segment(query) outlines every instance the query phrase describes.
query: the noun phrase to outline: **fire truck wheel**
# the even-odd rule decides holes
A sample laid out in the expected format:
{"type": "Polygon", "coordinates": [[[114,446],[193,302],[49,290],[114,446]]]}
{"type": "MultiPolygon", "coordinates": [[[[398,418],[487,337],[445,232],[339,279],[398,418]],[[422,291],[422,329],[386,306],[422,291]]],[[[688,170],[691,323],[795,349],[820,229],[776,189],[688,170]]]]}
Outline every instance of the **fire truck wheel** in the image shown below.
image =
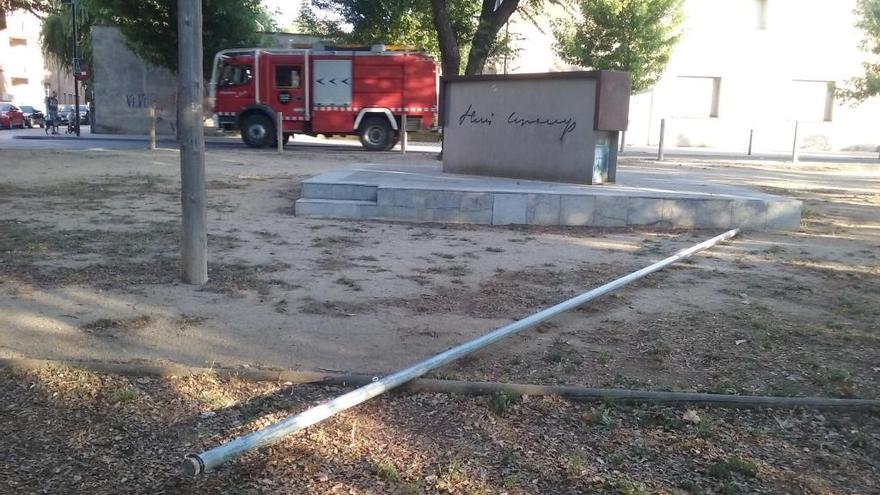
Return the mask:
{"type": "Polygon", "coordinates": [[[360,140],[364,148],[371,151],[385,151],[391,148],[394,142],[394,133],[387,118],[383,117],[369,117],[362,123],[360,131],[360,140]]]}
{"type": "Polygon", "coordinates": [[[245,117],[243,122],[241,134],[243,140],[248,146],[256,148],[263,148],[271,146],[275,140],[275,134],[274,127],[270,119],[263,114],[255,113],[245,117]]]}

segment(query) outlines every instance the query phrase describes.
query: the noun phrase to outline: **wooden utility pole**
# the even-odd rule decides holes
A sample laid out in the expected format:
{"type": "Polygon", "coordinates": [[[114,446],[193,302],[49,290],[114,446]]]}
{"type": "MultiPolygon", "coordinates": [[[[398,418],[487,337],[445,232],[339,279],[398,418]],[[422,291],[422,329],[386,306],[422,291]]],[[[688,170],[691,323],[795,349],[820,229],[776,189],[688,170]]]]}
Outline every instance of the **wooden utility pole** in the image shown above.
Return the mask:
{"type": "Polygon", "coordinates": [[[181,248],[182,260],[181,265],[183,282],[200,286],[208,281],[207,260],[206,209],[203,113],[203,78],[202,9],[201,0],[178,0],[178,44],[179,50],[178,79],[178,111],[181,172],[182,229],[181,248]]]}

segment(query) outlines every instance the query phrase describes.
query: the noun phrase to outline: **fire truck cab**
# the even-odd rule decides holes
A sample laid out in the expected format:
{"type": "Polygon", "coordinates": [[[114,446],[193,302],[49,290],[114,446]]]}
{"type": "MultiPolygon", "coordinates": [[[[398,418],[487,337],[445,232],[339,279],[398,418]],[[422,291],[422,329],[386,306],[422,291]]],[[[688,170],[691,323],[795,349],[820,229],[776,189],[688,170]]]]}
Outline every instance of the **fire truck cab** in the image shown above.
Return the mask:
{"type": "Polygon", "coordinates": [[[240,130],[243,141],[249,146],[259,148],[277,145],[277,121],[281,121],[282,139],[286,142],[293,134],[358,135],[364,148],[374,151],[390,150],[398,141],[405,116],[407,132],[436,126],[437,106],[437,66],[432,58],[422,53],[376,45],[370,47],[321,46],[308,49],[234,49],[221,51],[215,57],[211,85],[211,100],[216,124],[224,130],[240,130]]]}

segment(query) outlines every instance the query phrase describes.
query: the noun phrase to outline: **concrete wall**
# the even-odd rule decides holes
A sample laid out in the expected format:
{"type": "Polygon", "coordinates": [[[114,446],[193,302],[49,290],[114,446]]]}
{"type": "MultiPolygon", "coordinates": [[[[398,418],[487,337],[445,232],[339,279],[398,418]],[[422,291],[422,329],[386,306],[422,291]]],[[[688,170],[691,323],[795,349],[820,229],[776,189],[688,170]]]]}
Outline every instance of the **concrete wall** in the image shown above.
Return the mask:
{"type": "Polygon", "coordinates": [[[92,132],[97,133],[146,135],[149,130],[149,107],[155,104],[157,116],[157,132],[161,134],[176,134],[177,79],[170,71],[147,64],[125,46],[124,39],[117,28],[103,26],[92,26],[95,117],[92,132]]]}
{"type": "Polygon", "coordinates": [[[615,121],[626,126],[626,96],[630,90],[628,74],[612,73],[625,79],[625,84],[613,77],[605,87],[612,94],[623,90],[622,107],[597,105],[597,95],[602,73],[583,73],[452,78],[444,80],[443,108],[444,120],[443,172],[590,184],[594,182],[593,170],[597,142],[602,139],[610,173],[606,180],[614,181],[615,155],[607,156],[616,139],[618,127],[613,129],[615,121]]]}

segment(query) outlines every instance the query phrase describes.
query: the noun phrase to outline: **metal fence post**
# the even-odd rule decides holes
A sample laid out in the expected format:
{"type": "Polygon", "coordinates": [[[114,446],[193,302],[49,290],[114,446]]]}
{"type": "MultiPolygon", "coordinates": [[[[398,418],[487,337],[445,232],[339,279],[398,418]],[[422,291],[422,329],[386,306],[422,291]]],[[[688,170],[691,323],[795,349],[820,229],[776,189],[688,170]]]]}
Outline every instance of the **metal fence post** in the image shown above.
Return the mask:
{"type": "Polygon", "coordinates": [[[657,161],[664,161],[664,153],[665,135],[666,119],[661,119],[660,130],[659,142],[658,147],[658,156],[657,161]]]}
{"type": "Polygon", "coordinates": [[[155,105],[151,105],[149,109],[150,128],[149,131],[149,149],[154,151],[157,147],[156,122],[156,112],[155,105]]]}
{"type": "Polygon", "coordinates": [[[407,120],[407,114],[405,111],[402,115],[401,124],[402,129],[401,130],[401,151],[404,155],[407,150],[408,141],[407,120]]]}
{"type": "Polygon", "coordinates": [[[283,126],[283,116],[281,112],[278,112],[277,115],[276,130],[277,152],[282,154],[283,150],[283,129],[282,124],[283,126]]]}
{"type": "Polygon", "coordinates": [[[748,155],[751,156],[752,154],[753,145],[753,141],[754,129],[750,129],[749,136],[748,151],[748,155]]]}
{"type": "Polygon", "coordinates": [[[792,151],[792,159],[791,159],[793,163],[797,163],[799,160],[799,148],[798,144],[799,138],[799,121],[795,121],[794,131],[792,151]]]}

